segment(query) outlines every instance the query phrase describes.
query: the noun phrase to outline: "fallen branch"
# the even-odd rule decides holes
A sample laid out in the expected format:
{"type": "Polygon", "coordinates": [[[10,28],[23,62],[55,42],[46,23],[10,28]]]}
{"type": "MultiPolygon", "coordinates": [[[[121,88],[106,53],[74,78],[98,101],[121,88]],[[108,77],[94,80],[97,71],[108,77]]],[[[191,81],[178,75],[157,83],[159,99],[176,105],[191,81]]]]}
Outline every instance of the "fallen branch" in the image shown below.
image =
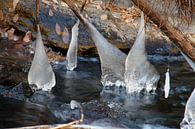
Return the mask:
{"type": "Polygon", "coordinates": [[[195,61],[195,49],[192,45],[193,43],[180,31],[176,28],[173,27],[166,18],[165,18],[154,9],[151,7],[147,0],[132,0],[134,4],[140,8],[155,24],[159,27],[174,44],[180,48],[182,52],[189,56],[189,58],[195,61]]]}
{"type": "Polygon", "coordinates": [[[71,128],[75,129],[76,128],[72,125],[76,125],[82,123],[84,119],[84,115],[82,107],[80,107],[80,119],[78,120],[73,121],[69,123],[61,124],[47,125],[45,125],[31,126],[24,127],[14,128],[11,129],[67,129],[67,128],[71,129],[71,128]]]}
{"type": "Polygon", "coordinates": [[[39,17],[40,13],[40,0],[36,0],[36,25],[40,23],[39,22],[40,18],[39,19],[40,15],[39,17]]]}

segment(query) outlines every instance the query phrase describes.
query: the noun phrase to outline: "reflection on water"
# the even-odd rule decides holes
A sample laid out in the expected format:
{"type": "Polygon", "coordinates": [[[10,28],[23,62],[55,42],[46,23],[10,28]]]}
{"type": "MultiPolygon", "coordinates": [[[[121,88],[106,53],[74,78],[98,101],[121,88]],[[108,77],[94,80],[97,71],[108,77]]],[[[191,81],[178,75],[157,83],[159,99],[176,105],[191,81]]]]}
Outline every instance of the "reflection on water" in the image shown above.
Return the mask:
{"type": "MultiPolygon", "coordinates": [[[[160,57],[158,61],[156,57],[152,57],[154,65],[161,75],[161,79],[159,83],[159,87],[156,93],[140,94],[127,94],[124,87],[102,87],[100,80],[101,75],[100,64],[97,58],[78,58],[78,67],[73,71],[67,71],[65,66],[65,62],[60,62],[53,64],[54,71],[56,75],[56,79],[57,83],[50,93],[38,91],[32,96],[28,99],[28,101],[42,105],[46,107],[58,118],[58,122],[67,122],[72,120],[78,118],[78,111],[72,111],[69,104],[70,100],[76,100],[82,102],[82,106],[84,111],[84,124],[97,125],[105,126],[106,125],[111,125],[117,127],[123,127],[141,129],[155,129],[178,128],[183,116],[186,102],[194,87],[195,81],[195,75],[186,62],[181,61],[177,62],[177,61],[171,62],[170,72],[171,80],[171,87],[169,99],[165,99],[163,90],[164,80],[164,73],[166,72],[167,66],[166,60],[161,58],[160,57]]],[[[26,121],[30,121],[31,116],[28,111],[25,115],[19,115],[18,114],[19,118],[23,116],[27,117],[26,121]]],[[[14,123],[14,122],[23,119],[18,119],[14,118],[10,119],[9,123],[14,123]]],[[[29,108],[20,105],[21,113],[29,108]]],[[[34,120],[39,119],[35,116],[39,116],[39,112],[34,112],[34,120]]],[[[0,111],[5,111],[5,109],[0,102],[1,107],[0,111]]],[[[2,114],[5,115],[3,112],[0,116],[3,120],[2,114]]],[[[10,126],[14,127],[14,124],[10,124],[10,126]]],[[[8,125],[6,124],[3,126],[5,127],[8,125]]],[[[31,109],[34,109],[33,105],[31,109]]],[[[48,114],[45,114],[47,118],[48,114]]],[[[39,125],[39,122],[35,123],[39,125]]],[[[4,122],[8,123],[8,121],[4,122]]]]}
{"type": "Polygon", "coordinates": [[[93,58],[88,60],[83,60],[83,58],[79,58],[79,62],[80,61],[76,70],[72,71],[67,71],[65,65],[64,67],[63,63],[61,67],[60,64],[54,65],[55,72],[56,74],[56,78],[57,82],[56,87],[54,87],[52,91],[53,91],[54,95],[58,96],[62,98],[67,101],[73,100],[84,101],[88,101],[92,99],[96,99],[99,98],[100,91],[102,90],[102,87],[100,83],[100,70],[98,60],[95,61],[93,58]]]}

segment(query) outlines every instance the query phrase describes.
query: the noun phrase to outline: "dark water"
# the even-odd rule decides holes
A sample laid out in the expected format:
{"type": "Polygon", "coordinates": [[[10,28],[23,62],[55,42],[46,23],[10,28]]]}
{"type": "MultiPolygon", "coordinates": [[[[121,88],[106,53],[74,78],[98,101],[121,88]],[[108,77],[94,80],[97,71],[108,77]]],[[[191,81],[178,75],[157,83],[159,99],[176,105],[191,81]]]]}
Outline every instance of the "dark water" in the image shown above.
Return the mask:
{"type": "Polygon", "coordinates": [[[100,77],[101,72],[99,60],[96,58],[79,58],[78,67],[76,70],[71,72],[66,70],[64,62],[52,64],[56,75],[57,83],[50,93],[39,91],[35,92],[32,96],[23,100],[28,102],[19,101],[17,105],[13,100],[1,100],[0,107],[0,127],[11,127],[33,125],[47,123],[64,123],[69,122],[75,119],[79,119],[79,110],[71,110],[69,104],[70,100],[75,100],[80,101],[84,111],[84,124],[88,124],[106,126],[122,127],[140,129],[154,129],[179,128],[179,124],[182,120],[186,101],[193,89],[195,84],[195,75],[188,65],[185,61],[175,61],[183,59],[179,58],[170,58],[171,88],[169,99],[165,99],[162,89],[164,82],[164,76],[167,66],[167,58],[151,57],[152,62],[155,66],[161,75],[161,78],[158,90],[152,94],[132,94],[130,95],[125,92],[125,88],[105,87],[101,86],[100,77]],[[19,117],[10,117],[9,114],[11,111],[19,117]],[[6,108],[11,106],[13,108],[6,108]],[[3,106],[5,105],[11,105],[9,106],[3,106]],[[25,122],[20,122],[25,120],[25,122]]]}

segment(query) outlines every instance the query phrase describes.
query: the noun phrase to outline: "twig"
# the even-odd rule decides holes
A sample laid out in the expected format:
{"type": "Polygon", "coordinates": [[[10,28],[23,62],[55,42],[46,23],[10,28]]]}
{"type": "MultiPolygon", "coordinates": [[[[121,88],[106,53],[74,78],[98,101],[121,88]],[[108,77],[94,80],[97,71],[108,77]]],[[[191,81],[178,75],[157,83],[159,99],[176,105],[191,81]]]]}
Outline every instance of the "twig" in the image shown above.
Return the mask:
{"type": "Polygon", "coordinates": [[[39,24],[40,16],[40,0],[36,0],[36,24],[39,24]]]}
{"type": "Polygon", "coordinates": [[[80,119],[66,124],[62,124],[55,126],[57,127],[53,127],[50,129],[59,129],[63,128],[71,126],[69,127],[73,126],[71,125],[80,124],[82,121],[83,123],[84,116],[82,107],[80,107],[81,116],[80,119]]]}
{"type": "Polygon", "coordinates": [[[86,5],[88,0],[84,0],[84,1],[81,7],[80,12],[82,13],[86,5]]]}
{"type": "Polygon", "coordinates": [[[73,121],[69,123],[63,124],[59,124],[49,125],[45,125],[31,126],[23,127],[15,128],[11,128],[14,129],[61,129],[65,128],[63,129],[70,128],[74,128],[73,125],[79,124],[83,122],[84,116],[82,107],[80,107],[80,119],[78,120],[73,121]]]}
{"type": "Polygon", "coordinates": [[[81,22],[84,22],[83,19],[79,13],[78,9],[77,8],[73,3],[71,0],[61,0],[64,1],[66,3],[73,12],[79,19],[81,22]]]}

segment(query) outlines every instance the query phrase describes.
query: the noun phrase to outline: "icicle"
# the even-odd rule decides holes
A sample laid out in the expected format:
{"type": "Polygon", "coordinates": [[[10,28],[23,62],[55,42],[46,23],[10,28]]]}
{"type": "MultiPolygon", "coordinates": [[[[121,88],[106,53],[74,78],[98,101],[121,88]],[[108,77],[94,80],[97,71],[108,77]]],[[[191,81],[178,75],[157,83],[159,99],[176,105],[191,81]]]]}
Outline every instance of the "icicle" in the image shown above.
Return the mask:
{"type": "Polygon", "coordinates": [[[170,79],[169,68],[168,68],[166,73],[165,76],[166,76],[165,79],[165,83],[164,88],[165,98],[168,98],[170,89],[170,79]]]}
{"type": "Polygon", "coordinates": [[[104,86],[115,85],[119,86],[124,85],[124,67],[125,63],[126,55],[117,48],[107,41],[90,22],[81,15],[81,16],[83,19],[88,28],[89,33],[91,36],[97,48],[101,63],[101,67],[102,73],[101,81],[104,86]]]}
{"type": "Polygon", "coordinates": [[[180,124],[181,129],[195,129],[195,89],[194,89],[186,104],[185,110],[184,117],[181,123],[180,124]]]}
{"type": "Polygon", "coordinates": [[[32,62],[30,70],[28,74],[28,81],[30,85],[35,84],[37,87],[37,89],[41,89],[45,91],[47,91],[51,90],[52,87],[56,84],[55,77],[54,73],[51,66],[48,61],[48,60],[44,47],[40,31],[39,25],[37,25],[38,29],[38,33],[37,34],[35,54],[32,62]]]}
{"type": "Polygon", "coordinates": [[[185,59],[191,67],[193,70],[194,72],[195,70],[195,63],[186,55],[180,50],[181,54],[183,55],[185,59]]]}
{"type": "Polygon", "coordinates": [[[77,41],[78,37],[78,33],[79,27],[78,28],[79,24],[79,19],[76,24],[73,26],[72,31],[72,37],[69,47],[67,54],[67,69],[70,70],[74,70],[77,66],[77,49],[78,45],[77,41]]]}
{"type": "Polygon", "coordinates": [[[139,92],[143,90],[145,90],[148,92],[149,92],[156,89],[157,83],[160,77],[160,76],[156,70],[153,65],[151,65],[149,61],[147,59],[147,55],[145,49],[145,34],[144,15],[142,11],[141,16],[140,27],[138,32],[136,40],[129,53],[126,60],[125,65],[125,75],[124,73],[125,83],[127,88],[127,92],[139,92]]]}

